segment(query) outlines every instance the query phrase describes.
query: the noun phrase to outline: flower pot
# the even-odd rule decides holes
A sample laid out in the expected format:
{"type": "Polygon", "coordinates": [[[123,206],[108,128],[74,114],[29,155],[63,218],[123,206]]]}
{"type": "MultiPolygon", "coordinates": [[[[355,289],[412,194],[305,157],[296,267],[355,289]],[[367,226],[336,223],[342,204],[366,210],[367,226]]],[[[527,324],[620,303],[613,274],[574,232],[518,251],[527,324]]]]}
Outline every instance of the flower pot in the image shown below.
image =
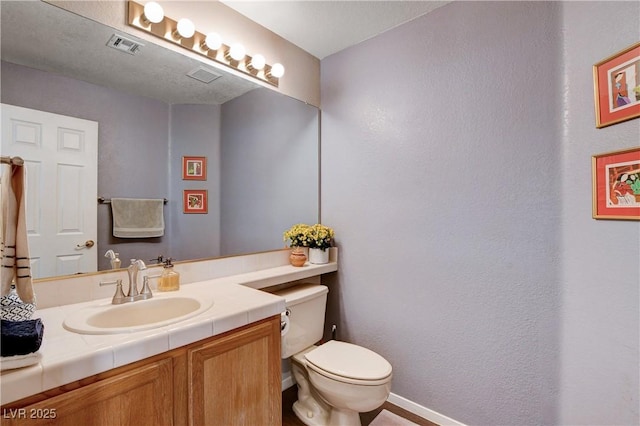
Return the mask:
{"type": "Polygon", "coordinates": [[[307,259],[307,257],[304,252],[302,248],[298,247],[294,247],[291,251],[289,258],[290,264],[295,267],[300,267],[304,265],[307,259]]]}
{"type": "Polygon", "coordinates": [[[325,264],[329,262],[329,250],[324,250],[317,248],[309,248],[309,262],[313,264],[325,264]]]}

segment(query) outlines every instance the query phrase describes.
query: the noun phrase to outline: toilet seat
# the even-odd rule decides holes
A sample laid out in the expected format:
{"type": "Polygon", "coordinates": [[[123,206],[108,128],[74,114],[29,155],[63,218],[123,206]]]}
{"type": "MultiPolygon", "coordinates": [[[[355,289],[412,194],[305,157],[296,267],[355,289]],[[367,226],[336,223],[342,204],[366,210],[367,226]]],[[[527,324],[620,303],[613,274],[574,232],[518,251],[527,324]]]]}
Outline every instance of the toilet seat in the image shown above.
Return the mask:
{"type": "Polygon", "coordinates": [[[392,372],[392,368],[389,362],[377,353],[363,347],[349,343],[332,340],[304,354],[308,367],[320,374],[331,379],[347,383],[372,386],[383,384],[389,381],[392,372]]]}

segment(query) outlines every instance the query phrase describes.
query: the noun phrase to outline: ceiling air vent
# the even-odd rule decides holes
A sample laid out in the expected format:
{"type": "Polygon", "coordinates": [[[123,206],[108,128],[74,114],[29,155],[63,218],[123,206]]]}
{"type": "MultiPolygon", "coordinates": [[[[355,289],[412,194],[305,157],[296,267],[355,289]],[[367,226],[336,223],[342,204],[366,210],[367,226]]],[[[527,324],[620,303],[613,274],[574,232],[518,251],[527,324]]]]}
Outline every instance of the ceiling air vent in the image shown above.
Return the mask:
{"type": "Polygon", "coordinates": [[[216,73],[204,67],[200,66],[187,73],[188,76],[207,84],[223,76],[216,73]]]}
{"type": "Polygon", "coordinates": [[[107,47],[108,46],[120,51],[134,55],[138,53],[140,49],[143,45],[139,43],[127,38],[117,34],[113,34],[107,43],[107,47]]]}

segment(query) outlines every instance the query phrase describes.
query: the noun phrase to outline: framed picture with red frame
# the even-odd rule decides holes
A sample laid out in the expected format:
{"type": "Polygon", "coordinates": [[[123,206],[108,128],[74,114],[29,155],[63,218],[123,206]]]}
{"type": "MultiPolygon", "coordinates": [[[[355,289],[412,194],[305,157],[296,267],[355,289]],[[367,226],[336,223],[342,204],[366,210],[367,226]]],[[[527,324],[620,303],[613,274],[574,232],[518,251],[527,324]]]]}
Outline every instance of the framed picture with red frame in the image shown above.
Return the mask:
{"type": "Polygon", "coordinates": [[[183,190],[183,213],[208,214],[208,207],[207,190],[183,190]]]}
{"type": "Polygon", "coordinates": [[[207,161],[206,157],[182,156],[182,180],[207,180],[207,161]]]}
{"type": "Polygon", "coordinates": [[[629,47],[598,63],[593,66],[596,125],[597,129],[635,118],[640,117],[640,42],[629,47]]]}
{"type": "Polygon", "coordinates": [[[640,220],[640,147],[631,149],[596,155],[592,156],[593,198],[593,219],[602,219],[640,220]]]}

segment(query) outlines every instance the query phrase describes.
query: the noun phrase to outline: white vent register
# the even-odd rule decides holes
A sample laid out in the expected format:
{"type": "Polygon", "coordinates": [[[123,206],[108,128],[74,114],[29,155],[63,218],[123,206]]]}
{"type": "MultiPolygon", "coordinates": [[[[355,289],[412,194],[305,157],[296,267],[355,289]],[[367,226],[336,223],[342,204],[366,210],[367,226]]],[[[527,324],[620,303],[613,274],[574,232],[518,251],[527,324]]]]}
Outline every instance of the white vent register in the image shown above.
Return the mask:
{"type": "Polygon", "coordinates": [[[123,36],[117,34],[113,34],[107,43],[107,46],[126,53],[133,55],[137,54],[143,45],[137,42],[123,36]]]}
{"type": "Polygon", "coordinates": [[[218,74],[211,70],[205,67],[199,66],[186,74],[190,77],[207,84],[222,77],[222,75],[218,74]]]}

